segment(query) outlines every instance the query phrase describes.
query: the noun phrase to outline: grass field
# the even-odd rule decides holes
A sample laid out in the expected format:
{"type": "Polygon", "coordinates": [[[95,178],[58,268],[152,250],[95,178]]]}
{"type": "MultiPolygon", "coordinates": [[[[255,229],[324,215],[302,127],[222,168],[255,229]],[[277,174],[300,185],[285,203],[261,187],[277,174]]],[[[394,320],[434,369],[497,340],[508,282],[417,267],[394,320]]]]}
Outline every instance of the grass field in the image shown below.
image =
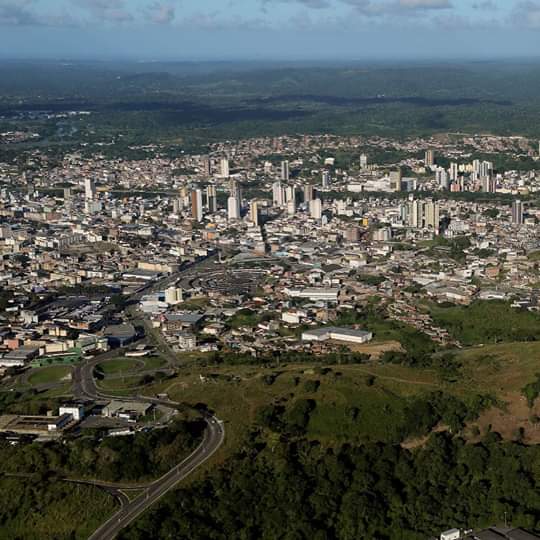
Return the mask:
{"type": "Polygon", "coordinates": [[[117,377],[109,379],[105,379],[97,382],[99,388],[103,390],[112,392],[129,390],[143,386],[141,382],[141,376],[137,375],[127,375],[124,377],[117,377]]]}
{"type": "Polygon", "coordinates": [[[71,373],[71,367],[67,366],[51,366],[53,367],[40,368],[36,369],[28,378],[28,382],[32,385],[51,384],[60,382],[71,373]]]}
{"type": "Polygon", "coordinates": [[[330,441],[349,441],[386,440],[393,437],[400,422],[405,402],[409,397],[436,390],[439,386],[437,374],[429,371],[420,372],[414,369],[400,366],[367,366],[347,365],[335,366],[326,375],[318,374],[308,365],[292,365],[274,369],[244,366],[191,369],[184,369],[177,378],[149,388],[144,393],[148,395],[166,391],[172,399],[193,404],[200,402],[205,403],[227,422],[226,451],[240,443],[248,428],[255,422],[257,411],[263,406],[279,402],[289,407],[298,399],[315,398],[318,404],[308,427],[308,436],[330,441]],[[322,384],[316,393],[307,392],[304,387],[307,380],[318,380],[322,384]],[[350,420],[349,414],[352,407],[356,407],[361,411],[355,421],[350,420]],[[275,377],[271,386],[264,381],[269,374],[275,377]],[[199,375],[207,376],[207,382],[201,382],[199,375]],[[374,376],[376,381],[371,385],[368,381],[374,376]]]}
{"type": "Polygon", "coordinates": [[[434,304],[430,305],[430,312],[436,324],[447,329],[452,336],[466,346],[482,344],[491,344],[502,342],[540,340],[540,316],[525,310],[512,309],[509,303],[501,301],[479,301],[465,307],[457,306],[445,308],[434,304]]]}
{"type": "Polygon", "coordinates": [[[142,360],[129,358],[119,358],[100,363],[98,367],[102,370],[104,374],[118,374],[137,371],[144,369],[144,363],[142,360]]]}
{"type": "Polygon", "coordinates": [[[535,379],[535,373],[540,371],[540,342],[505,344],[472,348],[456,352],[457,360],[462,364],[455,382],[445,382],[435,370],[392,365],[368,364],[331,366],[331,371],[324,375],[311,365],[289,365],[272,368],[252,366],[187,367],[181,370],[177,378],[147,388],[144,393],[152,395],[158,392],[167,392],[172,399],[189,403],[205,403],[227,422],[226,454],[239,445],[250,427],[255,423],[258,410],[263,406],[279,403],[289,409],[298,399],[314,399],[318,404],[311,415],[306,435],[327,442],[357,442],[394,440],[404,417],[404,410],[412,399],[436,391],[455,396],[467,403],[477,395],[490,395],[498,400],[498,405],[483,413],[478,421],[470,424],[465,434],[472,438],[473,426],[479,427],[483,433],[490,429],[500,432],[505,438],[512,439],[520,426],[525,428],[527,442],[540,441],[540,433],[530,422],[531,413],[521,395],[522,386],[535,379]],[[320,386],[316,392],[307,392],[304,386],[307,380],[319,380],[320,386]],[[274,382],[268,385],[265,379],[269,375],[274,376],[274,382]],[[206,377],[206,382],[201,382],[199,375],[206,377]],[[350,415],[353,409],[357,409],[357,415],[350,415]]]}

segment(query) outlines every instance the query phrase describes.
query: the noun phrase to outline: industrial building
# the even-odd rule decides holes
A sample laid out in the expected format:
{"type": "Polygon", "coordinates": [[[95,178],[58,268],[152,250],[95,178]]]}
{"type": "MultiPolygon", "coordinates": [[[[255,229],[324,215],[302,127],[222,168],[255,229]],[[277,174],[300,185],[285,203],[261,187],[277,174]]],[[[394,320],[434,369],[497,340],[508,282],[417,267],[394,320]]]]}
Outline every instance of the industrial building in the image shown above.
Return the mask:
{"type": "Polygon", "coordinates": [[[361,344],[369,342],[373,339],[373,333],[364,331],[346,328],[332,327],[324,327],[319,329],[309,330],[302,333],[302,341],[314,341],[319,342],[331,340],[344,342],[361,344]]]}

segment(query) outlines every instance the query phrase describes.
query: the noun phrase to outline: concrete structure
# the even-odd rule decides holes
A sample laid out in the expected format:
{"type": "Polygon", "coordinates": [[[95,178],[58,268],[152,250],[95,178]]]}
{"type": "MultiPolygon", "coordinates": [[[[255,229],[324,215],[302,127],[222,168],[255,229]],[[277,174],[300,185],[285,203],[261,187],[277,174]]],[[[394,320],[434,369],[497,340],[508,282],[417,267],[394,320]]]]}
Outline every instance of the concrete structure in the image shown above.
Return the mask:
{"type": "Polygon", "coordinates": [[[322,201],[319,199],[315,199],[310,201],[309,206],[310,214],[311,218],[319,220],[322,219],[322,201]]]}
{"type": "Polygon", "coordinates": [[[361,344],[369,342],[373,339],[373,333],[365,331],[338,327],[325,327],[306,331],[302,333],[302,341],[313,341],[320,342],[330,340],[361,344]]]}
{"type": "Polygon", "coordinates": [[[153,406],[152,404],[137,402],[128,402],[112,401],[102,409],[102,416],[113,418],[118,418],[132,422],[137,421],[140,417],[145,416],[152,410],[153,406]]]}
{"type": "Polygon", "coordinates": [[[191,212],[192,218],[199,222],[203,220],[203,209],[202,192],[199,188],[191,192],[191,212]]]}

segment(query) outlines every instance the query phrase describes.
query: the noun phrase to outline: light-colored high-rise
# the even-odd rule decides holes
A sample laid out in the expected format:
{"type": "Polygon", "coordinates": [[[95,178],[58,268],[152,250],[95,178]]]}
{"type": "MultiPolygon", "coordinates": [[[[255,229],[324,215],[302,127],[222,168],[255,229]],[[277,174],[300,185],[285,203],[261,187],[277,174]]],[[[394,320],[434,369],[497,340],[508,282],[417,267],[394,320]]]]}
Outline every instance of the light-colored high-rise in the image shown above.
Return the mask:
{"type": "Polygon", "coordinates": [[[272,187],[273,193],[273,202],[274,206],[283,206],[284,202],[284,191],[281,182],[280,183],[279,181],[274,183],[272,187]]]}
{"type": "Polygon", "coordinates": [[[203,210],[202,189],[196,189],[191,192],[191,210],[192,218],[199,222],[203,220],[203,210]]]}
{"type": "Polygon", "coordinates": [[[368,158],[366,154],[361,154],[360,159],[360,165],[361,169],[366,169],[368,165],[368,158]]]}
{"type": "Polygon", "coordinates": [[[230,196],[228,199],[228,220],[236,220],[240,219],[241,214],[241,210],[240,201],[238,197],[230,196]]]}
{"type": "Polygon", "coordinates": [[[322,203],[321,199],[315,199],[311,201],[309,205],[310,209],[310,214],[311,218],[319,220],[322,219],[322,203]]]}
{"type": "Polygon", "coordinates": [[[228,178],[230,175],[230,171],[229,160],[226,158],[221,158],[220,163],[220,176],[224,178],[228,178]]]}
{"type": "Polygon", "coordinates": [[[430,149],[428,149],[425,153],[425,157],[424,162],[426,167],[433,167],[435,164],[435,154],[434,150],[430,149]]]}
{"type": "Polygon", "coordinates": [[[330,171],[326,170],[325,169],[322,173],[322,186],[323,188],[327,188],[330,186],[331,182],[331,178],[330,171]]]}
{"type": "Polygon", "coordinates": [[[252,201],[250,204],[250,220],[257,228],[259,225],[259,212],[258,205],[257,201],[252,201]]]}
{"type": "Polygon", "coordinates": [[[84,183],[85,187],[85,196],[86,200],[93,200],[95,197],[96,193],[96,189],[94,181],[90,178],[86,178],[84,183]]]}
{"type": "Polygon", "coordinates": [[[310,184],[306,184],[303,188],[303,200],[308,203],[312,200],[314,199],[315,193],[314,186],[310,184]]]}

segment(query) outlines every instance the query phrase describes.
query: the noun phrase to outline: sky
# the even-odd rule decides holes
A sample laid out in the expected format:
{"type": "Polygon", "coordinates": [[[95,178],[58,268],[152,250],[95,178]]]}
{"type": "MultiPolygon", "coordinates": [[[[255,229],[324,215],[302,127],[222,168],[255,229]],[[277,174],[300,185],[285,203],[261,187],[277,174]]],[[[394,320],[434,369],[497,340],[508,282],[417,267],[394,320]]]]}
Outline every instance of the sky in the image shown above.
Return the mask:
{"type": "Polygon", "coordinates": [[[0,0],[0,58],[178,60],[304,60],[435,59],[540,57],[540,0],[0,0]]]}

